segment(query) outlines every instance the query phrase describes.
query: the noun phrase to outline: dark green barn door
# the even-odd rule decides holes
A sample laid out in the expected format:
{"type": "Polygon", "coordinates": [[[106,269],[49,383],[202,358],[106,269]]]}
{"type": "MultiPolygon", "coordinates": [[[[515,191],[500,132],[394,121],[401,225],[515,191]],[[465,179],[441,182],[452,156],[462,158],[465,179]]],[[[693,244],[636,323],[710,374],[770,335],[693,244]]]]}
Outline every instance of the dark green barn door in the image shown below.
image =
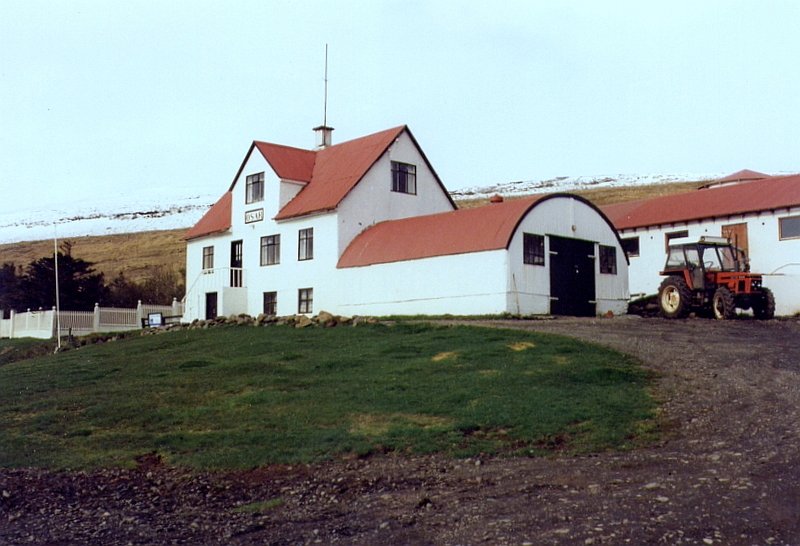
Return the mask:
{"type": "Polygon", "coordinates": [[[549,239],[551,314],[556,315],[585,316],[596,316],[595,270],[594,242],[561,237],[550,235],[549,239]]]}

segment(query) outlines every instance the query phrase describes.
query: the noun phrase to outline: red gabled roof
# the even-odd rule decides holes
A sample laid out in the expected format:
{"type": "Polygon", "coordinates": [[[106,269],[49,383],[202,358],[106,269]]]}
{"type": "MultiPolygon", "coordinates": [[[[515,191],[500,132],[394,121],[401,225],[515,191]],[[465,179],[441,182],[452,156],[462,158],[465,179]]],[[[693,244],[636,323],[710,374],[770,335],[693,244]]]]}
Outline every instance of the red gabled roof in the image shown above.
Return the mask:
{"type": "Polygon", "coordinates": [[[605,206],[602,209],[618,230],[672,224],[751,213],[770,211],[800,206],[800,175],[769,177],[733,185],[726,185],[650,199],[605,206]]]}
{"type": "Polygon", "coordinates": [[[743,169],[719,179],[714,180],[700,187],[705,188],[721,185],[744,182],[769,178],[770,175],[747,169],[743,169]]]}
{"type": "Polygon", "coordinates": [[[255,141],[253,145],[258,149],[279,178],[287,180],[306,182],[311,180],[316,157],[316,153],[313,151],[296,148],[270,143],[255,141]]]}
{"type": "Polygon", "coordinates": [[[183,239],[188,240],[213,234],[226,231],[231,227],[231,213],[232,195],[229,190],[218,200],[192,228],[188,230],[183,239]]]}
{"type": "Polygon", "coordinates": [[[288,203],[279,212],[275,219],[281,220],[313,213],[333,210],[361,179],[373,164],[377,161],[400,134],[408,129],[404,125],[374,134],[331,146],[315,152],[316,157],[309,183],[288,203]]]}
{"type": "Polygon", "coordinates": [[[517,226],[524,216],[543,196],[532,196],[478,207],[435,214],[381,222],[365,230],[354,239],[344,252],[338,263],[339,268],[354,267],[440,256],[500,249],[507,247],[517,226]]]}

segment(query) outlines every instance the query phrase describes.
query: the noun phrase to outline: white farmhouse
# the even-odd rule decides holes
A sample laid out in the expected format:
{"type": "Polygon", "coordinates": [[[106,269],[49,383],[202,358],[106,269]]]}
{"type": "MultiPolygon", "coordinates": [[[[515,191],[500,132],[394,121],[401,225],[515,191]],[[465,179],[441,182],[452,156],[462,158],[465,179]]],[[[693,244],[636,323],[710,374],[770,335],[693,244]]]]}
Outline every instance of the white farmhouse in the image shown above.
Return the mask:
{"type": "Polygon", "coordinates": [[[667,246],[671,243],[696,241],[702,236],[724,236],[744,250],[749,258],[752,271],[764,274],[764,285],[774,291],[777,315],[790,315],[800,312],[800,175],[770,176],[750,171],[740,171],[696,191],[644,200],[605,206],[603,210],[617,228],[630,261],[630,289],[632,296],[655,294],[662,279],[659,274],[665,263],[667,246]]]}
{"type": "Polygon", "coordinates": [[[409,129],[402,126],[332,146],[329,128],[319,127],[321,145],[314,151],[254,141],[227,192],[187,234],[187,289],[185,321],[240,313],[277,315],[314,314],[322,310],[344,315],[545,313],[585,315],[626,312],[628,296],[628,262],[612,224],[595,206],[578,196],[559,194],[496,203],[471,209],[458,210],[409,129]]]}

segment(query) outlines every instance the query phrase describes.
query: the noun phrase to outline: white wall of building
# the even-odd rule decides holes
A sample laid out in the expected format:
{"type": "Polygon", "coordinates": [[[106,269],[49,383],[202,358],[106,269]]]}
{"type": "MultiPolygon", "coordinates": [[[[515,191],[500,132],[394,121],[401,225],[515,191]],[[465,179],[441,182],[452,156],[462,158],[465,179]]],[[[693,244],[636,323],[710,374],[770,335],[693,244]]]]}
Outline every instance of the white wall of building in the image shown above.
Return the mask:
{"type": "Polygon", "coordinates": [[[506,279],[506,250],[493,251],[443,256],[391,263],[340,269],[336,271],[337,285],[341,292],[341,302],[327,310],[344,315],[378,315],[455,314],[459,315],[498,314],[506,311],[507,292],[506,279]]]}
{"type": "MultiPolygon", "coordinates": [[[[186,282],[187,288],[185,302],[184,321],[190,321],[196,318],[205,318],[205,294],[209,292],[218,292],[218,298],[222,298],[222,290],[228,283],[229,274],[230,246],[231,237],[227,232],[204,237],[187,242],[186,261],[186,282]],[[214,270],[203,271],[203,248],[209,246],[214,247],[214,270]]],[[[220,310],[223,306],[217,305],[220,310]]]]}
{"type": "Polygon", "coordinates": [[[374,224],[386,220],[404,218],[454,210],[452,204],[407,132],[403,132],[387,151],[370,169],[358,185],[344,198],[339,207],[339,234],[338,251],[340,256],[352,240],[365,229],[374,224]],[[417,193],[414,195],[391,191],[392,178],[391,161],[396,161],[415,165],[417,193]]]}
{"type": "Polygon", "coordinates": [[[747,223],[751,271],[764,274],[764,284],[774,292],[776,301],[776,315],[791,315],[800,312],[800,239],[780,240],[779,218],[800,215],[800,208],[778,212],[735,216],[699,222],[682,223],[664,227],[642,228],[634,230],[622,230],[619,237],[624,238],[639,237],[639,256],[630,257],[630,291],[632,295],[655,294],[663,278],[659,274],[664,266],[666,258],[665,234],[684,230],[688,231],[688,238],[674,239],[673,243],[697,241],[701,236],[721,236],[723,225],[747,223]]]}
{"type": "Polygon", "coordinates": [[[545,238],[545,267],[523,263],[523,234],[552,235],[595,242],[595,273],[596,307],[597,315],[611,311],[615,314],[626,314],[629,296],[628,291],[628,268],[626,259],[613,229],[594,208],[579,200],[566,197],[556,197],[540,202],[525,216],[515,232],[509,247],[509,266],[508,274],[509,296],[509,312],[524,314],[541,314],[550,312],[549,238],[545,238]],[[615,247],[617,256],[617,274],[600,274],[597,244],[615,247]]]}

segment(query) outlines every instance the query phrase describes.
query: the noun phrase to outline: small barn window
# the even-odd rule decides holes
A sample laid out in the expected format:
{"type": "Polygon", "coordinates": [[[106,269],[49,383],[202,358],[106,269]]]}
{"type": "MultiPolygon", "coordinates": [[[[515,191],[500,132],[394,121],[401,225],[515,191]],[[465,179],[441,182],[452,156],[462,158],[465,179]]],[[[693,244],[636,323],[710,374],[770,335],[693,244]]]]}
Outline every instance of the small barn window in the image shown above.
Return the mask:
{"type": "Polygon", "coordinates": [[[261,201],[263,200],[264,184],[264,172],[246,176],[246,203],[248,204],[261,201]]]}
{"type": "Polygon", "coordinates": [[[263,292],[263,314],[271,316],[277,316],[277,292],[274,291],[270,292],[263,292]]]}
{"type": "Polygon", "coordinates": [[[688,230],[682,230],[678,231],[665,233],[665,252],[668,252],[670,244],[672,240],[681,238],[685,238],[689,236],[688,230]]]}
{"type": "Polygon", "coordinates": [[[261,238],[261,255],[260,262],[262,266],[280,264],[280,234],[275,235],[266,236],[261,238]]]}
{"type": "Polygon", "coordinates": [[[298,253],[298,260],[309,260],[313,259],[313,228],[308,228],[299,230],[298,253]]]}
{"type": "Polygon", "coordinates": [[[392,191],[397,192],[411,194],[416,194],[416,167],[415,165],[392,161],[391,165],[392,167],[392,191]]]}
{"type": "Polygon", "coordinates": [[[617,274],[616,248],[612,246],[599,245],[600,269],[600,273],[605,274],[617,274]]]}
{"type": "Polygon", "coordinates": [[[523,262],[527,264],[545,266],[544,235],[525,233],[523,235],[523,262]]]}
{"type": "Polygon", "coordinates": [[[209,270],[214,268],[214,246],[208,246],[203,248],[202,253],[202,270],[209,270]]]}
{"type": "Polygon", "coordinates": [[[781,240],[788,239],[800,238],[800,216],[783,217],[779,219],[779,236],[781,240]]]}
{"type": "Polygon", "coordinates": [[[640,254],[639,237],[622,238],[621,241],[622,248],[628,257],[638,257],[640,254]]]}
{"type": "Polygon", "coordinates": [[[313,313],[313,288],[298,289],[298,313],[302,314],[313,313]]]}

